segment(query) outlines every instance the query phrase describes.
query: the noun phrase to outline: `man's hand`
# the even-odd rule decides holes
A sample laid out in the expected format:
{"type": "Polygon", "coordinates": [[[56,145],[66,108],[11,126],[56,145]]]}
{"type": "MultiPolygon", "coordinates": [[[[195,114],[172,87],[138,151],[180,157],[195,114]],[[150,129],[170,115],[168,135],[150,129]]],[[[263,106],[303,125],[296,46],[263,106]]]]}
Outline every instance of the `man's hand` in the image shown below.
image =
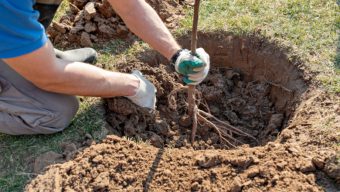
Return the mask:
{"type": "Polygon", "coordinates": [[[194,85],[196,85],[202,82],[206,77],[209,71],[210,67],[210,59],[209,55],[205,52],[203,48],[200,48],[196,50],[196,55],[192,55],[190,51],[185,49],[180,52],[178,57],[176,61],[175,62],[175,68],[177,72],[183,75],[184,75],[183,81],[187,84],[194,85]]]}
{"type": "Polygon", "coordinates": [[[143,77],[142,73],[140,71],[136,70],[131,73],[140,81],[138,90],[137,90],[135,95],[131,96],[125,96],[129,99],[136,104],[142,107],[150,108],[151,109],[155,109],[156,99],[156,93],[157,91],[155,87],[150,81],[143,77]]]}

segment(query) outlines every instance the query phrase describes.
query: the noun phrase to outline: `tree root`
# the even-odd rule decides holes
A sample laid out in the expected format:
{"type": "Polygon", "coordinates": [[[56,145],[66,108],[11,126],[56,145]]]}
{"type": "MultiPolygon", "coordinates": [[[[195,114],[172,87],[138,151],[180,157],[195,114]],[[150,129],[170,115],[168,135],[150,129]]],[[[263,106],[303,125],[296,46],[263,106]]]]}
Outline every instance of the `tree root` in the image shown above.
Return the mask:
{"type": "MultiPolygon", "coordinates": [[[[219,137],[221,143],[226,145],[229,148],[234,148],[238,145],[245,144],[236,137],[246,137],[255,141],[258,142],[256,138],[251,135],[232,125],[225,121],[220,120],[214,116],[210,112],[206,112],[202,110],[198,109],[198,105],[200,105],[200,99],[197,100],[196,97],[201,98],[201,93],[194,88],[193,91],[195,92],[187,93],[193,95],[192,101],[194,102],[192,107],[190,105],[190,96],[187,103],[185,102],[188,109],[188,114],[192,119],[192,123],[191,142],[193,146],[195,140],[197,129],[198,124],[203,126],[205,125],[215,130],[219,137]]],[[[179,88],[173,90],[168,96],[169,107],[174,110],[177,108],[176,101],[176,96],[179,92],[184,91],[191,89],[187,86],[179,86],[179,88]]],[[[209,111],[209,109],[206,103],[204,103],[204,107],[209,111]]]]}

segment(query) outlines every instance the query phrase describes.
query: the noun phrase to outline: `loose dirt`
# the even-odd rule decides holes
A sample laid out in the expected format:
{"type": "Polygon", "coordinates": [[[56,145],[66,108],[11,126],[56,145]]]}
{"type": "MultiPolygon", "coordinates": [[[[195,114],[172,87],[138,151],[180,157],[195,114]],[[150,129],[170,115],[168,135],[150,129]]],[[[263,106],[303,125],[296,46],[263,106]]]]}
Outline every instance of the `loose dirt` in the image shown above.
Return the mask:
{"type": "MultiPolygon", "coordinates": [[[[59,22],[54,22],[48,30],[49,36],[54,45],[57,45],[62,47],[77,46],[92,47],[94,43],[99,43],[118,38],[126,38],[132,35],[120,17],[115,12],[107,0],[69,0],[70,8],[64,16],[62,16],[59,22]]],[[[182,6],[186,4],[183,0],[176,1],[168,0],[163,1],[155,0],[146,0],[156,11],[160,17],[165,23],[169,29],[176,27],[180,18],[183,16],[182,10],[182,6]]]]}
{"type": "MultiPolygon", "coordinates": [[[[108,110],[108,121],[117,135],[131,137],[148,141],[153,145],[157,147],[167,146],[168,147],[178,147],[191,148],[190,140],[191,128],[191,122],[187,115],[187,107],[185,101],[187,96],[185,91],[178,92],[178,94],[170,95],[171,92],[182,87],[181,80],[175,72],[173,66],[161,64],[158,66],[150,66],[140,62],[118,65],[117,66],[118,70],[125,72],[131,72],[132,69],[139,69],[157,87],[157,111],[153,113],[141,109],[125,98],[115,98],[107,100],[108,110]]],[[[205,81],[196,87],[201,94],[199,97],[200,103],[199,108],[209,111],[213,115],[221,120],[229,122],[243,131],[255,137],[258,141],[245,138],[235,138],[246,144],[253,146],[266,143],[267,141],[274,140],[282,127],[284,114],[276,112],[273,104],[269,98],[270,89],[272,85],[268,83],[255,81],[245,82],[240,73],[232,69],[220,68],[222,69],[213,69],[205,81]]],[[[224,142],[221,143],[218,134],[207,125],[202,125],[198,127],[196,143],[192,146],[196,149],[218,149],[227,148],[224,142]]],[[[240,144],[233,142],[234,145],[240,144]]]]}
{"type": "MultiPolygon", "coordinates": [[[[166,60],[153,51],[148,50],[116,66],[121,71],[128,72],[136,68],[144,73],[148,79],[154,83],[157,88],[157,110],[151,113],[136,106],[124,98],[107,99],[107,119],[112,127],[112,135],[99,144],[92,145],[81,152],[73,159],[65,163],[51,166],[27,185],[27,191],[124,191],[302,191],[339,191],[340,175],[339,151],[340,115],[340,102],[339,95],[329,94],[310,83],[311,75],[303,69],[300,61],[288,59],[284,52],[265,40],[254,37],[244,38],[221,33],[199,34],[200,42],[211,56],[213,66],[208,78],[197,88],[201,91],[200,108],[209,111],[218,118],[227,121],[259,139],[259,143],[243,138],[238,138],[246,144],[227,151],[219,141],[216,134],[203,125],[199,126],[196,143],[192,146],[188,144],[191,127],[184,117],[186,110],[184,103],[186,95],[183,91],[169,98],[170,92],[181,87],[180,78],[173,70],[173,66],[167,64],[166,60]],[[134,141],[121,138],[126,136],[134,141]]],[[[179,39],[182,45],[189,46],[187,36],[179,39]]]]}

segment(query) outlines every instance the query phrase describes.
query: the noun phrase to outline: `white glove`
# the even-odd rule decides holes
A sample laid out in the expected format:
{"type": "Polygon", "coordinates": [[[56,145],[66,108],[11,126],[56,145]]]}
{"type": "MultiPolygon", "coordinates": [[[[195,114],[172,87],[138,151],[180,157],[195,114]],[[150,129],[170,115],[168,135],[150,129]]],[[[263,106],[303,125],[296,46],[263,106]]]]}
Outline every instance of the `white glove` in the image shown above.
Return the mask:
{"type": "Polygon", "coordinates": [[[157,91],[155,87],[150,81],[143,77],[142,73],[140,71],[136,70],[135,70],[131,73],[135,76],[140,80],[140,84],[138,89],[135,95],[133,96],[125,96],[129,99],[134,103],[142,107],[150,108],[151,109],[155,109],[156,101],[156,93],[157,91]]]}
{"type": "Polygon", "coordinates": [[[184,75],[183,81],[187,84],[194,85],[196,85],[200,83],[205,79],[208,74],[210,67],[210,56],[205,52],[203,48],[199,48],[195,51],[197,56],[192,55],[190,51],[185,49],[181,51],[175,63],[175,68],[177,72],[183,75],[184,75]]]}

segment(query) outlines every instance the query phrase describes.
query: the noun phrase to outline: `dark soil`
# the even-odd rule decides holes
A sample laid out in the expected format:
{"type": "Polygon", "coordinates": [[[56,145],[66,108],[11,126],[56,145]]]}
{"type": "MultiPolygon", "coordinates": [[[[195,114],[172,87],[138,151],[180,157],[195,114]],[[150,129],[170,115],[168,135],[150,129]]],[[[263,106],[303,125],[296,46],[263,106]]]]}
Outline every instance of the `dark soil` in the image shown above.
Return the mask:
{"type": "MultiPolygon", "coordinates": [[[[114,98],[107,100],[108,112],[108,122],[113,127],[113,132],[120,136],[132,137],[146,141],[157,147],[165,146],[191,148],[190,140],[191,130],[191,123],[189,118],[187,118],[186,92],[182,91],[170,98],[169,93],[181,87],[181,81],[175,72],[172,66],[161,64],[153,67],[140,62],[135,62],[128,65],[123,64],[117,66],[118,70],[131,73],[131,69],[139,69],[157,87],[157,110],[154,114],[141,109],[125,98],[114,98]]],[[[272,86],[269,83],[258,81],[245,82],[240,73],[232,69],[221,68],[211,70],[210,74],[206,80],[201,84],[196,87],[201,94],[199,108],[203,110],[208,111],[213,115],[221,120],[226,121],[258,139],[259,143],[253,140],[245,138],[236,138],[239,140],[252,146],[265,143],[276,138],[281,128],[284,118],[284,114],[276,112],[275,108],[269,97],[270,90],[272,86]]],[[[194,149],[218,149],[227,148],[226,143],[221,143],[217,132],[206,125],[199,125],[198,128],[196,141],[194,144],[194,149]]]]}
{"type": "MultiPolygon", "coordinates": [[[[340,131],[340,102],[339,95],[330,94],[315,87],[308,81],[313,78],[309,73],[301,68],[301,61],[287,58],[284,51],[262,39],[254,37],[243,38],[221,33],[199,34],[200,42],[211,56],[213,69],[208,78],[197,88],[201,91],[200,108],[213,114],[220,118],[257,137],[261,144],[255,147],[253,142],[244,138],[236,138],[250,145],[242,145],[230,150],[224,149],[213,131],[200,124],[194,149],[187,142],[191,129],[190,124],[182,118],[186,111],[185,100],[187,95],[182,91],[171,99],[173,105],[169,105],[168,97],[171,90],[181,87],[180,78],[166,60],[153,51],[148,50],[125,62],[117,65],[118,70],[128,72],[136,68],[142,71],[157,87],[157,111],[151,114],[144,109],[139,108],[124,98],[107,99],[108,121],[112,126],[112,132],[118,136],[110,136],[100,144],[94,144],[80,152],[75,158],[65,163],[51,166],[43,173],[30,182],[26,187],[26,191],[203,191],[339,191],[340,175],[339,135],[340,131]],[[137,141],[129,141],[120,137],[127,136],[137,141]],[[153,146],[139,141],[149,141],[153,146]]],[[[184,37],[179,40],[183,46],[188,46],[189,38],[184,37]]]]}
{"type": "MultiPolygon", "coordinates": [[[[69,0],[70,4],[70,8],[64,16],[59,21],[52,24],[48,31],[49,36],[54,45],[62,47],[73,47],[77,46],[92,47],[96,43],[100,43],[117,38],[126,38],[132,35],[120,17],[115,12],[107,0],[69,0]]],[[[153,0],[146,0],[157,12],[170,30],[178,25],[179,18],[183,16],[182,7],[186,3],[182,0],[177,1],[167,0],[163,1],[153,0]]]]}

